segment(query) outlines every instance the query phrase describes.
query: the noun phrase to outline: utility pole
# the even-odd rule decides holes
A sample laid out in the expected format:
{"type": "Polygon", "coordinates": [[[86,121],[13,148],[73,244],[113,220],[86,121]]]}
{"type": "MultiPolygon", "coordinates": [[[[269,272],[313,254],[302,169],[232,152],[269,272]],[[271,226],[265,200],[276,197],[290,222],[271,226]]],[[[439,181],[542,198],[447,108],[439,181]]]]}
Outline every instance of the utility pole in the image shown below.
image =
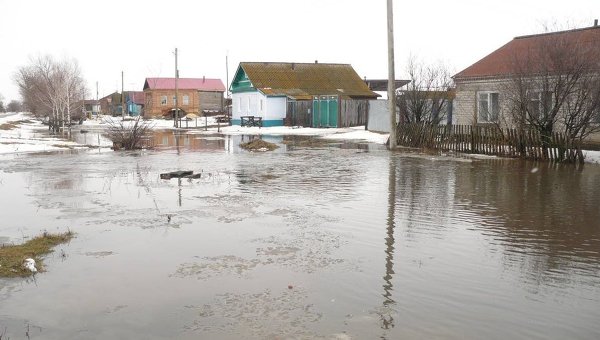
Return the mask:
{"type": "MultiPolygon", "coordinates": [[[[226,57],[226,93],[225,104],[227,103],[230,97],[229,90],[229,82],[228,63],[228,52],[227,50],[226,57]]],[[[228,105],[225,109],[227,110],[227,117],[230,122],[231,119],[228,105]]]]}
{"type": "Polygon", "coordinates": [[[179,117],[178,110],[178,80],[179,76],[178,69],[178,59],[177,61],[178,55],[178,51],[176,47],[175,49],[175,100],[174,102],[175,106],[174,127],[177,128],[178,126],[178,121],[179,117]]]}
{"type": "Polygon", "coordinates": [[[124,89],[124,73],[122,70],[122,88],[121,95],[122,113],[122,118],[124,121],[125,117],[125,106],[124,89]]]}
{"type": "MultiPolygon", "coordinates": [[[[97,111],[96,112],[96,118],[98,118],[100,114],[99,108],[100,108],[99,98],[98,81],[96,81],[96,98],[95,107],[97,111]]],[[[93,109],[92,112],[94,111],[93,109]]]]}
{"type": "Polygon", "coordinates": [[[396,109],[395,86],[394,44],[393,27],[393,0],[387,0],[387,19],[388,51],[388,100],[390,116],[390,124],[389,147],[390,151],[396,149],[397,143],[396,131],[397,127],[396,120],[396,109]]]}

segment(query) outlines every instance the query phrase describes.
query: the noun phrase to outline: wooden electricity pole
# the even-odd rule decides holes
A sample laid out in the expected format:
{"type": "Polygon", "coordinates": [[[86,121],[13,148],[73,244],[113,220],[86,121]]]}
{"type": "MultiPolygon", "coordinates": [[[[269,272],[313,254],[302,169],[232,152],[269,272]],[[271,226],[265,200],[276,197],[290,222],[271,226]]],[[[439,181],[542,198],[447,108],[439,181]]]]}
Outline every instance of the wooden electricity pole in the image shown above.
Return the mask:
{"type": "Polygon", "coordinates": [[[122,113],[122,118],[124,121],[125,117],[125,106],[124,89],[124,73],[122,70],[122,90],[121,95],[122,113]]]}
{"type": "Polygon", "coordinates": [[[389,147],[390,151],[396,149],[397,143],[396,131],[397,127],[396,118],[396,107],[395,84],[394,49],[393,22],[393,0],[387,0],[387,19],[388,51],[388,100],[390,116],[390,124],[389,147]]]}
{"type": "Polygon", "coordinates": [[[179,117],[178,110],[178,76],[179,78],[178,69],[178,61],[177,59],[178,55],[178,51],[176,47],[175,49],[175,99],[174,103],[175,105],[174,126],[176,129],[178,126],[178,121],[179,117]]]}

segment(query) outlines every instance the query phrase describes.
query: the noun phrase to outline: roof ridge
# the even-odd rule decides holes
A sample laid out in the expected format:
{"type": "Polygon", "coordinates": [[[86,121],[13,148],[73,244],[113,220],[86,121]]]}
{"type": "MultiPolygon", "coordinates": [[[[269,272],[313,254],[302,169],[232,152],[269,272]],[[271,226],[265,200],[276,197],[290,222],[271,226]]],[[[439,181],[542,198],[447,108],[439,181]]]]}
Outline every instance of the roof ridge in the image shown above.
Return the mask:
{"type": "Polygon", "coordinates": [[[258,64],[286,64],[305,65],[352,65],[348,63],[334,63],[308,62],[273,62],[257,61],[251,62],[245,61],[247,62],[240,62],[240,64],[251,64],[249,63],[258,64]]]}
{"type": "Polygon", "coordinates": [[[569,33],[580,31],[591,30],[596,29],[600,29],[600,26],[592,26],[588,27],[580,28],[566,30],[558,31],[533,34],[518,36],[514,37],[513,40],[528,38],[546,36],[551,35],[555,35],[569,33]]]}

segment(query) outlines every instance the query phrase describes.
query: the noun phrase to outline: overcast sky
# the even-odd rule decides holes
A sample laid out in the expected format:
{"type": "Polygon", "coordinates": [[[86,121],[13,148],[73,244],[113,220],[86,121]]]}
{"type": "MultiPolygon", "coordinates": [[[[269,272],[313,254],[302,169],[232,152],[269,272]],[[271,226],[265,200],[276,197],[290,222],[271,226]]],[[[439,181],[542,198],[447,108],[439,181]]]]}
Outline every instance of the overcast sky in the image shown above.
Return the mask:
{"type": "MultiPolygon", "coordinates": [[[[174,48],[179,48],[179,68],[181,77],[208,77],[226,79],[225,57],[229,54],[229,81],[233,75],[240,61],[264,61],[350,63],[362,78],[387,78],[386,0],[223,0],[207,1],[109,0],[97,1],[65,0],[0,0],[0,92],[7,100],[20,98],[12,76],[20,66],[27,64],[29,57],[44,54],[78,59],[92,99],[96,97],[96,82],[99,82],[99,97],[121,89],[121,70],[125,73],[125,90],[141,90],[146,77],[174,77],[174,48]]],[[[417,1],[394,0],[396,78],[403,78],[407,59],[411,54],[428,62],[443,61],[455,72],[462,70],[507,42],[515,36],[542,32],[545,24],[557,23],[562,26],[575,27],[592,26],[594,18],[600,18],[600,0],[589,0],[417,1]]]]}

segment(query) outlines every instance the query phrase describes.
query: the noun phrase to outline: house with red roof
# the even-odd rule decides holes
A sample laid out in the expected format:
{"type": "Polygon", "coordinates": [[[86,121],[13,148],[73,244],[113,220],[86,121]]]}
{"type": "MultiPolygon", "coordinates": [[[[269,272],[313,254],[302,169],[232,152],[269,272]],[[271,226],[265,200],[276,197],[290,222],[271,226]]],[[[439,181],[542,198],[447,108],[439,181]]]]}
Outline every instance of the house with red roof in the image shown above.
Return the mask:
{"type": "MultiPolygon", "coordinates": [[[[454,114],[456,124],[496,124],[515,127],[518,121],[514,112],[519,109],[526,112],[521,121],[531,125],[531,117],[541,117],[556,108],[553,112],[556,116],[554,131],[563,130],[567,121],[565,114],[555,114],[570,109],[566,103],[559,107],[557,97],[557,86],[568,83],[572,78],[575,71],[582,72],[579,81],[570,83],[575,94],[582,81],[587,81],[590,76],[600,78],[600,27],[596,22],[591,27],[517,37],[454,76],[456,91],[454,114]],[[515,96],[521,96],[521,100],[515,100],[515,96]],[[522,106],[517,109],[515,102],[522,106]]],[[[600,112],[598,112],[593,123],[600,123],[600,112]]],[[[565,91],[561,92],[566,96],[571,94],[565,91]]]]}
{"type": "MultiPolygon", "coordinates": [[[[195,114],[200,116],[212,114],[224,111],[224,97],[225,87],[221,79],[203,78],[177,78],[178,97],[177,104],[181,117],[187,114],[195,114]]],[[[158,117],[173,116],[175,109],[175,92],[176,78],[146,78],[144,84],[143,91],[145,99],[144,114],[145,117],[158,117]]]]}

